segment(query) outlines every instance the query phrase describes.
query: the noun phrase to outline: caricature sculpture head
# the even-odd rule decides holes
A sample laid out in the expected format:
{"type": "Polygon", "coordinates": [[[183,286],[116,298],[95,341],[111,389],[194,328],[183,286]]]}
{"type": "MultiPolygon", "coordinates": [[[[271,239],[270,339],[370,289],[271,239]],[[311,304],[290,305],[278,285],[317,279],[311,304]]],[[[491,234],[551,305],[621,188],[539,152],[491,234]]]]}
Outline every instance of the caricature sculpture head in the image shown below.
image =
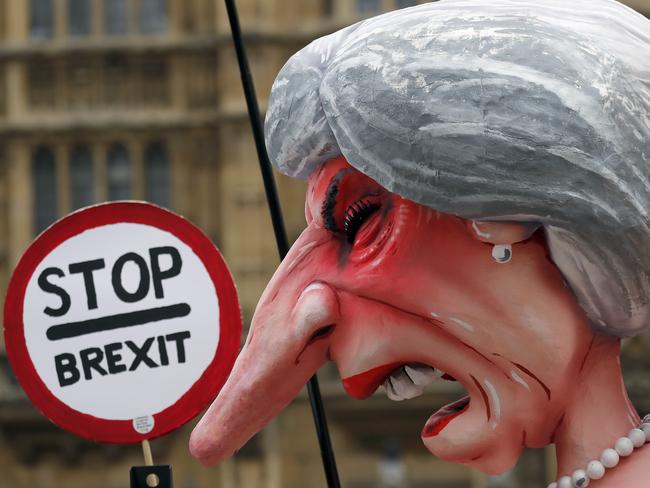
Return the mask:
{"type": "Polygon", "coordinates": [[[369,19],[314,42],[291,58],[275,81],[266,120],[267,144],[272,160],[283,173],[309,180],[306,208],[308,226],[270,282],[256,310],[247,343],[224,389],[192,436],[192,451],[205,462],[214,463],[232,454],[286,405],[322,363],[335,360],[348,393],[365,398],[386,381],[391,398],[408,398],[422,391],[415,376],[442,370],[462,384],[470,396],[433,414],[422,429],[424,444],[439,457],[496,473],[512,467],[523,447],[549,444],[569,407],[576,380],[598,354],[615,362],[617,337],[638,334],[650,325],[650,218],[650,21],[615,1],[442,0],[369,19]],[[512,259],[502,264],[492,256],[494,244],[512,245],[512,259]]]}

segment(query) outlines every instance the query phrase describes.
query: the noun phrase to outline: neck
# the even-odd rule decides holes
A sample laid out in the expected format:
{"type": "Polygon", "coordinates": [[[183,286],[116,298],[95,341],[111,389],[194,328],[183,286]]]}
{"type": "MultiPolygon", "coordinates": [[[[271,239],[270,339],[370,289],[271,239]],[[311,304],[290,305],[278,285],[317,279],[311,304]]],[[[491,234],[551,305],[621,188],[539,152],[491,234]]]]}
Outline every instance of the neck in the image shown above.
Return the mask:
{"type": "Polygon", "coordinates": [[[603,450],[614,445],[615,441],[620,437],[627,435],[629,430],[639,425],[640,418],[628,399],[623,382],[619,358],[620,350],[620,341],[616,338],[599,335],[595,335],[586,357],[564,416],[555,433],[554,438],[557,454],[558,476],[570,474],[578,468],[584,468],[590,460],[599,459],[603,450]]]}

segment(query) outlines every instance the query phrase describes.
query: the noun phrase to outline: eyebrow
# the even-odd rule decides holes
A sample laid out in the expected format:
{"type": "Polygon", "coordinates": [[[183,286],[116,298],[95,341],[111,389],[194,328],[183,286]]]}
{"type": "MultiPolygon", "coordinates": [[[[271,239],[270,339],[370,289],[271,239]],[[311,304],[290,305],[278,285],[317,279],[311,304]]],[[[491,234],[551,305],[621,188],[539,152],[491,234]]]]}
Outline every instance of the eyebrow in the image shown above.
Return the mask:
{"type": "Polygon", "coordinates": [[[326,229],[335,232],[337,229],[336,220],[334,215],[340,184],[346,175],[352,172],[353,168],[342,168],[332,177],[327,187],[325,199],[322,205],[321,212],[324,224],[326,229]]]}

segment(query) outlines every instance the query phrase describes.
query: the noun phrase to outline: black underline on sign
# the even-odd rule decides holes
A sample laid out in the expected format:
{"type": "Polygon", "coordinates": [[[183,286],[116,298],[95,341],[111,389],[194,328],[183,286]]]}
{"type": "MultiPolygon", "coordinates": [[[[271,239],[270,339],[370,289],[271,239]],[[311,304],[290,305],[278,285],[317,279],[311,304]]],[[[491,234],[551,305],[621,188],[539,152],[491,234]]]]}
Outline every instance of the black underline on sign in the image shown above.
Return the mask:
{"type": "Polygon", "coordinates": [[[172,305],[132,312],[118,314],[76,322],[55,325],[48,328],[46,334],[47,338],[53,341],[63,339],[75,337],[93,333],[121,328],[137,326],[159,321],[187,316],[191,311],[191,307],[186,302],[172,305]]]}

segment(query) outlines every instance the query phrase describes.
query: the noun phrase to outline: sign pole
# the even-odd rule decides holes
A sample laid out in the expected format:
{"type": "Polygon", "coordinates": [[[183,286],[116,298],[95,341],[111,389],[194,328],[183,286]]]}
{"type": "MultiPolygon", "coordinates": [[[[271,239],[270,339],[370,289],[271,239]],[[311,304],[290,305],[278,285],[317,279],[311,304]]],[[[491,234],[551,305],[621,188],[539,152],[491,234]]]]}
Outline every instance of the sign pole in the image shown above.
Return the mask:
{"type": "MultiPolygon", "coordinates": [[[[267,198],[279,254],[282,261],[288,252],[289,247],[270,161],[266,149],[258,104],[243,41],[235,0],[225,0],[234,44],[237,57],[250,120],[267,198]]],[[[321,396],[317,378],[315,374],[308,382],[307,387],[321,453],[322,461],[329,488],[340,488],[340,483],[321,396]]]]}
{"type": "Polygon", "coordinates": [[[145,465],[148,466],[153,466],[153,459],[150,444],[148,440],[149,439],[146,439],[142,441],[142,443],[143,453],[145,461],[145,465]]]}

